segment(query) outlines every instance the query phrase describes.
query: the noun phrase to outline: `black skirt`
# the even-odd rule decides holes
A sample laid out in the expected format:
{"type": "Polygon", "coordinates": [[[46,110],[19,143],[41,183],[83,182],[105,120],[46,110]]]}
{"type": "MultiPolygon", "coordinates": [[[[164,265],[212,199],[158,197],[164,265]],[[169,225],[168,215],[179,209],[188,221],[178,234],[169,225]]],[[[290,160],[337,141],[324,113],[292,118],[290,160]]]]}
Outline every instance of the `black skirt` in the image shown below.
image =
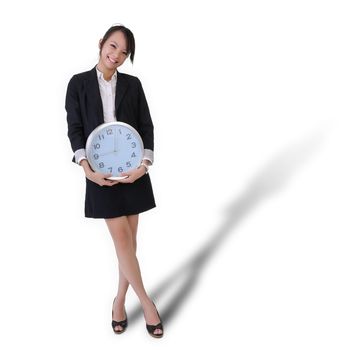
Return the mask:
{"type": "Polygon", "coordinates": [[[112,218],[121,216],[138,214],[153,208],[156,206],[151,182],[149,174],[145,174],[133,183],[121,183],[111,186],[100,186],[86,178],[85,209],[85,217],[94,218],[112,218]]]}

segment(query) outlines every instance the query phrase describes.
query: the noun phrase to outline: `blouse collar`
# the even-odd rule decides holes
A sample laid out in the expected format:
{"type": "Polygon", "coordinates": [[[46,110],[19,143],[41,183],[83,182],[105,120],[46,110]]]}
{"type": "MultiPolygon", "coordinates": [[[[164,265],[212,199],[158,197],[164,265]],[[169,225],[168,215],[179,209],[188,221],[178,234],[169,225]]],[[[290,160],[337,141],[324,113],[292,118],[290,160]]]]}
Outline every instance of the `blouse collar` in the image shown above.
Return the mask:
{"type": "Polygon", "coordinates": [[[96,67],[97,76],[100,80],[101,79],[106,82],[110,82],[116,80],[117,78],[117,70],[115,70],[114,74],[112,76],[110,81],[106,81],[103,76],[103,73],[97,68],[97,64],[96,67]]]}

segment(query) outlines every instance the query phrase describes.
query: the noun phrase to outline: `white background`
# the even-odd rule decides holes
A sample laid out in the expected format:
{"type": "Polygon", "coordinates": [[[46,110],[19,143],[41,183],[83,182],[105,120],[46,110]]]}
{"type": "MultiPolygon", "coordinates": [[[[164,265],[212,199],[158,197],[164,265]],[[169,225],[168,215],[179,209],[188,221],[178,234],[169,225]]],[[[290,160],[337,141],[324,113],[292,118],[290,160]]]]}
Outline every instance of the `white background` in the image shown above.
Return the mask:
{"type": "MultiPolygon", "coordinates": [[[[1,349],[71,349],[134,349],[138,346],[147,349],[211,348],[218,345],[238,349],[349,349],[350,301],[349,265],[350,228],[348,211],[350,194],[349,137],[349,13],[346,1],[178,1],[20,1],[2,4],[0,9],[1,61],[1,233],[0,240],[1,286],[0,311],[1,349]],[[158,207],[140,216],[138,255],[147,290],[153,294],[161,315],[166,318],[164,339],[156,340],[147,335],[142,314],[133,318],[126,333],[117,337],[110,326],[111,308],[117,285],[117,262],[113,244],[103,220],[86,219],[83,214],[84,180],[82,169],[71,162],[72,153],[67,135],[64,102],[67,83],[73,74],[91,69],[98,61],[98,42],[109,26],[119,21],[133,30],[136,40],[135,64],[126,63],[119,70],[139,77],[143,84],[155,127],[155,163],[150,172],[158,207]],[[188,291],[171,315],[165,316],[167,308],[188,287],[188,291]],[[209,241],[213,249],[194,265],[190,263],[209,241]],[[159,290],[164,281],[169,281],[168,290],[159,290]]],[[[126,307],[129,315],[139,304],[130,287],[126,307]]]]}

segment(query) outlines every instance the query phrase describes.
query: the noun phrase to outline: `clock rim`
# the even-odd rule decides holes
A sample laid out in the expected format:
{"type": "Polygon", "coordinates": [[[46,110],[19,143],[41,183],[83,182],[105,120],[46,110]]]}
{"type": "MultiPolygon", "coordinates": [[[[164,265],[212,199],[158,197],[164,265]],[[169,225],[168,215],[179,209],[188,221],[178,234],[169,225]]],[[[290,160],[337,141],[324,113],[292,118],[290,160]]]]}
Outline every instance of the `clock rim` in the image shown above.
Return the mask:
{"type": "Polygon", "coordinates": [[[131,125],[124,122],[117,121],[113,121],[111,122],[107,122],[103,123],[98,126],[92,131],[88,137],[85,148],[86,152],[87,159],[90,165],[95,172],[101,172],[94,168],[93,163],[94,162],[91,162],[89,149],[91,148],[92,140],[93,140],[95,135],[103,129],[109,126],[120,125],[125,127],[131,130],[140,142],[141,150],[142,154],[140,163],[142,162],[142,158],[144,153],[144,146],[143,141],[138,131],[132,126],[131,125]]]}

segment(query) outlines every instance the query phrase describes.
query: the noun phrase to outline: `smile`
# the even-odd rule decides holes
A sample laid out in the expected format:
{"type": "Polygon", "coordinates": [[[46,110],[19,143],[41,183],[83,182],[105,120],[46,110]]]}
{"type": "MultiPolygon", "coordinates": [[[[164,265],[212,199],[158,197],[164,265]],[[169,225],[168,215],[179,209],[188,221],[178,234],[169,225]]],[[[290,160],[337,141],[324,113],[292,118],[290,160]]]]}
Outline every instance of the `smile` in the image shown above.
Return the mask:
{"type": "Polygon", "coordinates": [[[108,56],[107,55],[108,60],[113,64],[117,64],[118,62],[113,60],[108,56]]]}

